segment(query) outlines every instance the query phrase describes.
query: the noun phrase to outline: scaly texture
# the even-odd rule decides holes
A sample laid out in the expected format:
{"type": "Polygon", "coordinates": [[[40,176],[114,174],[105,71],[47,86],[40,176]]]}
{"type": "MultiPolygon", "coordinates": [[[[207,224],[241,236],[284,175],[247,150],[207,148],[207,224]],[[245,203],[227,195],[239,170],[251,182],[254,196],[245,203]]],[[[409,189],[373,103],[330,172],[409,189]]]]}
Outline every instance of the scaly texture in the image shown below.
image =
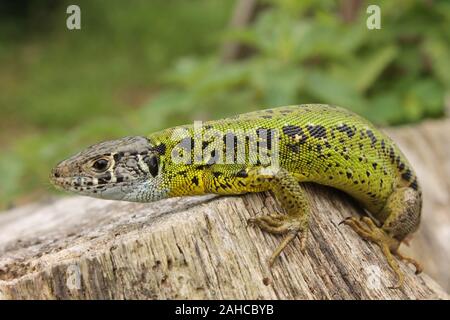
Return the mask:
{"type": "Polygon", "coordinates": [[[61,163],[53,170],[51,178],[55,185],[81,194],[103,198],[147,202],[170,197],[211,193],[222,194],[239,194],[272,190],[288,215],[274,214],[252,218],[251,222],[271,233],[287,235],[270,259],[271,264],[288,243],[300,232],[304,241],[307,236],[309,209],[299,182],[313,182],[330,186],[348,193],[357,200],[368,210],[375,221],[367,217],[359,219],[353,217],[343,221],[364,238],[378,244],[385,254],[390,265],[398,275],[397,287],[404,281],[393,255],[413,263],[419,273],[421,269],[416,262],[401,255],[398,251],[399,244],[419,226],[422,199],[418,183],[412,168],[394,142],[366,120],[343,108],[325,105],[300,105],[271,109],[240,115],[232,118],[166,129],[146,137],[131,137],[99,143],[61,163]]]}

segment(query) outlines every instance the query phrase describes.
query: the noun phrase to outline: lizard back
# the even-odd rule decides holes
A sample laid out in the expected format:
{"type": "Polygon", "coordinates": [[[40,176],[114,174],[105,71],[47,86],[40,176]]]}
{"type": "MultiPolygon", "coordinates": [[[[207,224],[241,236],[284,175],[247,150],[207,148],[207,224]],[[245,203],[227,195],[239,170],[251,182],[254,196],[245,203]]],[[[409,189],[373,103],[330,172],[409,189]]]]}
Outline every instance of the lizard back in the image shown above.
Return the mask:
{"type": "MultiPolygon", "coordinates": [[[[329,186],[342,190],[358,200],[370,211],[375,214],[381,210],[390,194],[398,187],[406,186],[419,190],[416,176],[406,158],[392,140],[368,121],[349,110],[335,106],[315,104],[305,104],[305,105],[289,106],[252,112],[224,119],[205,122],[202,128],[212,128],[223,133],[224,140],[227,134],[234,134],[241,142],[247,133],[253,131],[261,137],[262,132],[269,148],[271,144],[270,137],[272,133],[276,129],[279,142],[279,162],[281,167],[292,173],[301,181],[307,181],[329,186]]],[[[168,144],[168,137],[178,128],[187,129],[193,136],[195,128],[191,125],[163,130],[148,137],[156,144],[168,144]]],[[[175,168],[166,171],[178,172],[175,168]]],[[[213,165],[215,161],[210,161],[208,165],[213,165]]],[[[245,148],[249,148],[247,140],[245,148]]]]}

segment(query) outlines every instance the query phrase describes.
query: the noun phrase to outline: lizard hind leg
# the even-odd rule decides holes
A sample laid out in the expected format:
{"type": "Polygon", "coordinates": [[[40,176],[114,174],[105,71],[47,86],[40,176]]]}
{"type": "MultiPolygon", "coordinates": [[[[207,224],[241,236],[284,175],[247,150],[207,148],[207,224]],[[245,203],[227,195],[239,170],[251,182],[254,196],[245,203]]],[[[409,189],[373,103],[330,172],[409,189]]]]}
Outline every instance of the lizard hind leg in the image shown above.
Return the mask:
{"type": "MultiPolygon", "coordinates": [[[[387,234],[399,241],[398,245],[414,232],[418,229],[420,223],[422,203],[421,193],[418,191],[408,187],[403,187],[394,192],[389,198],[387,203],[383,209],[382,213],[386,214],[386,218],[383,223],[382,228],[387,234]]],[[[413,259],[405,256],[400,253],[397,246],[396,250],[393,253],[400,259],[415,266],[416,274],[422,273],[422,266],[413,259]]]]}
{"type": "Polygon", "coordinates": [[[422,269],[416,261],[401,254],[398,249],[401,243],[405,237],[416,230],[420,221],[421,201],[420,193],[410,188],[399,188],[389,197],[387,203],[378,216],[384,220],[382,227],[377,226],[371,218],[367,217],[358,218],[354,217],[347,218],[342,222],[350,227],[364,239],[376,243],[381,249],[386,258],[389,265],[397,275],[397,284],[391,288],[396,288],[401,287],[404,277],[394,256],[415,266],[416,274],[420,273],[422,269]]]}
{"type": "Polygon", "coordinates": [[[276,172],[264,173],[264,169],[248,173],[252,184],[254,188],[263,183],[268,185],[268,189],[272,191],[284,210],[286,211],[287,215],[276,213],[250,218],[249,223],[256,225],[265,231],[274,234],[285,234],[285,237],[275,250],[269,259],[269,264],[271,267],[277,258],[288,244],[300,233],[301,249],[303,251],[305,247],[308,232],[309,206],[303,191],[299,185],[299,181],[287,171],[283,169],[277,169],[276,172]]]}

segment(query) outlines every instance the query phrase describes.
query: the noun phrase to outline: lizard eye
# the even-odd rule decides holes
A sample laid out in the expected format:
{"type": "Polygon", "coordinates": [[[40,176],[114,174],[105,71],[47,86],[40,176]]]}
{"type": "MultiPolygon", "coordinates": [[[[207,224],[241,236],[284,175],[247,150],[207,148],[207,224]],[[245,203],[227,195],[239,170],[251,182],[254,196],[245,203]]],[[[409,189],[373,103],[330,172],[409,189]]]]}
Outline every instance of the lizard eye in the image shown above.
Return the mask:
{"type": "Polygon", "coordinates": [[[159,161],[157,156],[156,156],[145,157],[144,161],[147,165],[149,169],[150,174],[154,177],[156,177],[158,173],[158,171],[159,161]]]}
{"type": "Polygon", "coordinates": [[[110,161],[106,159],[102,158],[93,162],[92,167],[95,171],[100,172],[106,171],[109,167],[110,161]]]}

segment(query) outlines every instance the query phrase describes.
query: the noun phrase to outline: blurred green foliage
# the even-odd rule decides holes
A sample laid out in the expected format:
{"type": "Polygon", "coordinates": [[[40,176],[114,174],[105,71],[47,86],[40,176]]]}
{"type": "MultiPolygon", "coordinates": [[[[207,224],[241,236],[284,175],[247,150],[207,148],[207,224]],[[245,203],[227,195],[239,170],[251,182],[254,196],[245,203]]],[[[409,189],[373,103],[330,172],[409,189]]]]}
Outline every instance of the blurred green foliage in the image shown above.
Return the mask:
{"type": "Polygon", "coordinates": [[[65,6],[59,7],[39,31],[25,37],[18,36],[0,22],[0,37],[9,34],[0,50],[0,89],[7,93],[0,96],[2,134],[0,140],[4,150],[0,159],[0,205],[36,190],[44,190],[49,169],[55,162],[96,141],[125,135],[142,134],[198,119],[210,119],[272,106],[315,102],[341,105],[354,110],[381,125],[414,122],[427,117],[437,117],[443,114],[444,99],[450,92],[450,2],[411,0],[364,2],[351,21],[342,18],[342,2],[331,0],[266,0],[252,25],[242,29],[225,29],[234,1],[184,0],[136,1],[129,5],[117,0],[108,2],[108,8],[102,1],[77,1],[82,9],[82,30],[74,32],[65,30],[65,6]],[[237,41],[251,49],[248,57],[227,63],[220,60],[220,46],[226,41],[237,41]],[[381,30],[367,30],[365,8],[374,2],[381,7],[381,30]]]}
{"type": "Polygon", "coordinates": [[[178,57],[194,54],[199,57],[214,52],[220,42],[221,32],[227,24],[233,5],[233,1],[213,2],[209,0],[151,0],[134,0],[130,3],[120,0],[83,0],[71,1],[29,0],[24,1],[0,3],[0,125],[0,145],[2,149],[0,156],[0,208],[37,198],[51,189],[47,178],[50,168],[56,163],[77,150],[100,139],[106,139],[144,131],[125,118],[159,91],[161,72],[170,67],[178,57]],[[82,30],[70,32],[66,27],[66,7],[75,3],[80,6],[82,30]]]}
{"type": "Polygon", "coordinates": [[[175,115],[185,110],[187,120],[191,118],[192,111],[206,115],[237,112],[245,108],[254,108],[310,102],[317,102],[341,105],[354,110],[379,124],[398,124],[417,121],[426,117],[436,117],[442,115],[445,95],[449,93],[450,47],[450,1],[377,1],[382,13],[382,29],[370,31],[366,26],[366,4],[351,23],[345,23],[339,16],[339,1],[267,1],[272,6],[259,14],[254,24],[246,29],[229,31],[226,38],[242,41],[257,52],[249,58],[225,65],[216,57],[183,59],[167,74],[165,79],[171,88],[152,101],[142,112],[168,100],[175,115]]]}
{"type": "MultiPolygon", "coordinates": [[[[77,2],[81,9],[82,19],[82,31],[70,31],[66,29],[66,4],[61,4],[45,16],[35,13],[34,22],[28,27],[21,26],[13,35],[21,38],[15,42],[13,36],[3,35],[7,42],[2,44],[0,55],[3,77],[12,77],[1,82],[2,90],[9,92],[0,96],[3,120],[24,123],[45,129],[70,127],[103,115],[118,117],[128,113],[130,105],[136,107],[155,90],[160,74],[176,57],[194,52],[200,54],[209,52],[218,42],[217,33],[226,23],[230,5],[214,5],[205,0],[192,2],[155,0],[149,1],[133,1],[133,5],[128,5],[119,0],[105,2],[84,0],[77,2]],[[39,33],[35,31],[34,27],[40,27],[39,33]]],[[[41,1],[32,1],[31,11],[39,7],[41,1]]]]}

